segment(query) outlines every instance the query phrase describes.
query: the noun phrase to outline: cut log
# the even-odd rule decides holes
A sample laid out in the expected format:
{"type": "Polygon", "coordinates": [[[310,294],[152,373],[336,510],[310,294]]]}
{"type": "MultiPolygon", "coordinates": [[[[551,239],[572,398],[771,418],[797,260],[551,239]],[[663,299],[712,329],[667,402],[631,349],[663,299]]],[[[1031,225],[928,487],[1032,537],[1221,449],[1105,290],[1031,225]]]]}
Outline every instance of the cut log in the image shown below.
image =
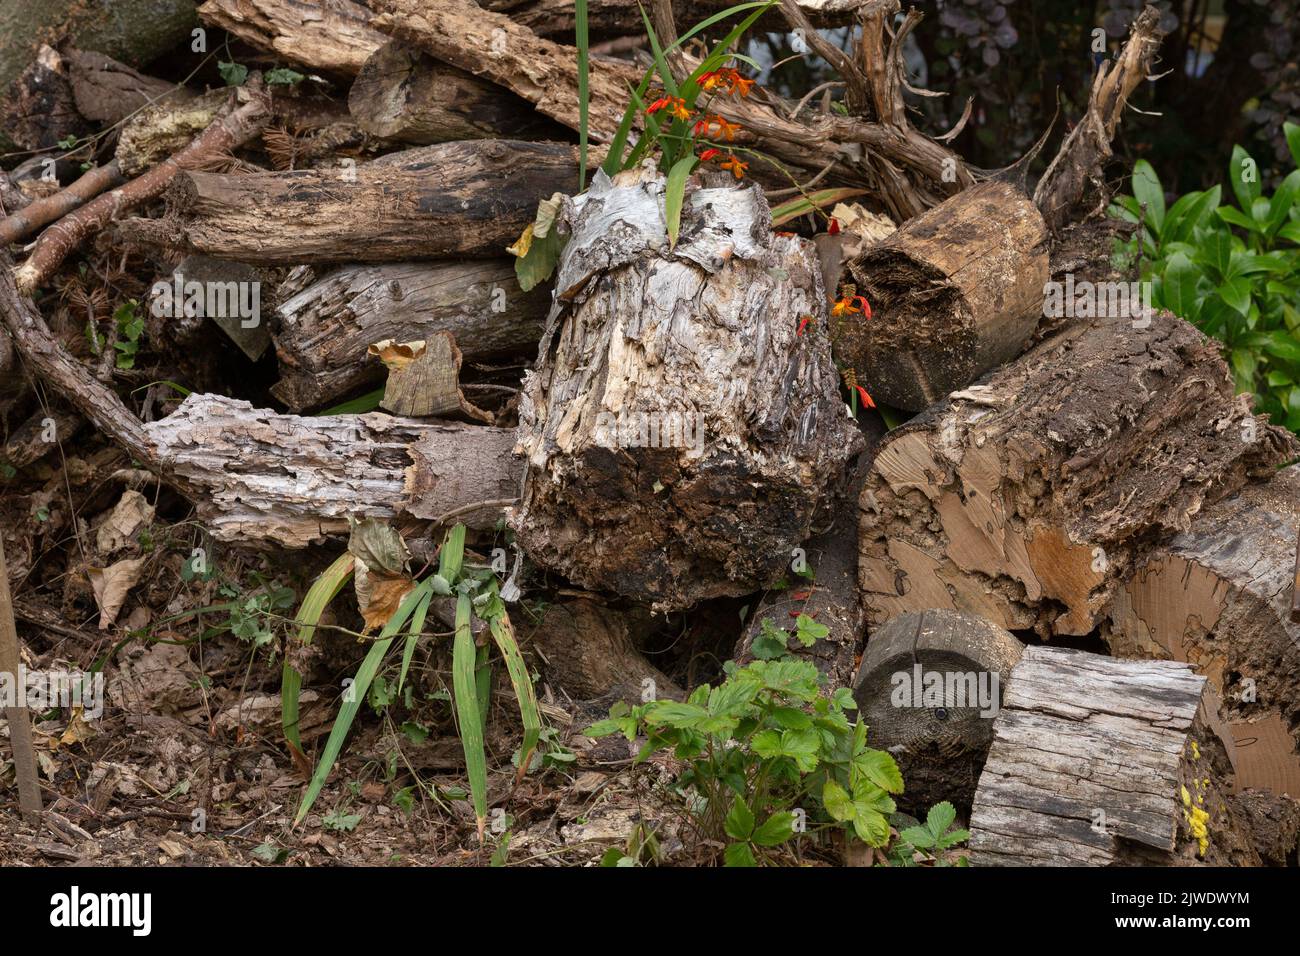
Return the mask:
{"type": "Polygon", "coordinates": [[[1033,203],[1012,184],[988,181],[962,192],[904,224],[888,238],[871,245],[848,266],[851,277],[872,308],[872,318],[854,315],[832,327],[836,356],[842,366],[850,366],[875,400],[911,411],[919,411],[1021,353],[1042,314],[1044,286],[1049,276],[1046,226],[1033,203]]]}
{"type": "Polygon", "coordinates": [[[1259,865],[1248,820],[1241,819],[1230,801],[1234,778],[1227,748],[1214,730],[1213,704],[1206,694],[1206,681],[1185,664],[1162,661],[1126,661],[1069,649],[1029,647],[1013,670],[1000,713],[993,723],[993,740],[977,790],[971,816],[970,858],[973,865],[1041,866],[1046,865],[1259,865]]]}
{"type": "Polygon", "coordinates": [[[999,710],[1002,694],[1023,651],[1022,643],[1007,631],[975,615],[946,610],[904,613],[871,634],[854,685],[854,697],[870,730],[871,745],[892,752],[906,782],[906,792],[898,799],[907,807],[923,812],[945,799],[964,809],[969,807],[992,740],[993,720],[999,710]]]}
{"type": "Polygon", "coordinates": [[[500,500],[516,497],[521,471],[512,457],[513,434],[507,430],[458,424],[423,422],[380,414],[330,417],[304,417],[278,414],[218,395],[194,394],[170,416],[143,426],[159,457],[202,494],[194,496],[199,518],[218,540],[299,548],[348,531],[348,517],[437,519],[454,511],[471,528],[493,527],[501,515],[500,500]]]}
{"type": "Polygon", "coordinates": [[[347,0],[207,0],[198,9],[198,16],[205,22],[221,27],[251,45],[269,50],[294,63],[314,70],[338,75],[353,76],[359,72],[366,59],[388,39],[369,25],[373,14],[364,6],[347,0]]]}
{"type": "Polygon", "coordinates": [[[643,169],[621,174],[616,185],[598,171],[591,189],[560,211],[572,235],[559,257],[555,299],[535,370],[526,377],[520,412],[519,451],[529,460],[522,504],[510,519],[520,545],[533,560],[584,585],[655,603],[657,609],[682,609],[709,597],[746,594],[771,582],[790,559],[862,442],[847,415],[825,337],[797,332],[800,315],[825,316],[826,301],[814,247],[801,239],[772,235],[768,206],[757,188],[693,188],[685,198],[679,243],[671,248],[666,234],[663,177],[643,169]]]}
{"type": "Polygon", "coordinates": [[[1189,528],[1152,548],[1117,592],[1102,633],[1114,654],[1121,656],[1168,658],[1192,663],[1221,692],[1240,755],[1238,768],[1241,785],[1300,796],[1300,626],[1290,618],[1297,535],[1300,530],[1300,465],[1281,470],[1268,482],[1247,486],[1236,495],[1206,507],[1189,528]]]}
{"type": "Polygon", "coordinates": [[[363,129],[374,136],[417,145],[483,138],[545,139],[563,141],[570,138],[566,129],[540,116],[527,102],[499,86],[437,60],[425,53],[393,40],[376,51],[367,60],[349,91],[348,104],[352,116],[363,129]]]}
{"type": "Polygon", "coordinates": [[[368,353],[380,360],[389,369],[380,407],[395,415],[413,417],[467,418],[491,424],[495,421],[492,414],[467,402],[460,387],[462,355],[451,332],[440,331],[423,340],[400,343],[387,340],[371,345],[368,353]]]}
{"type": "Polygon", "coordinates": [[[335,169],[230,175],[190,171],[180,176],[167,192],[168,210],[164,220],[131,220],[118,227],[126,238],[172,245],[218,258],[240,259],[263,264],[391,261],[435,257],[499,255],[535,217],[537,203],[557,191],[573,188],[577,180],[576,148],[565,145],[496,140],[479,140],[419,148],[369,163],[335,169]]]}
{"type": "Polygon", "coordinates": [[[1265,477],[1300,451],[1296,437],[1251,414],[1249,396],[1237,396],[1215,342],[1181,320],[1165,313],[1136,321],[1113,317],[1080,322],[908,424],[888,434],[861,497],[861,582],[871,622],[879,623],[910,610],[947,607],[979,614],[1008,629],[1032,628],[1043,634],[1088,635],[1098,623],[1111,596],[1161,534],[1184,531],[1202,507],[1237,490],[1250,478],[1265,477]]]}
{"type": "Polygon", "coordinates": [[[637,613],[621,611],[592,599],[579,598],[546,605],[535,625],[520,624],[522,647],[536,651],[546,664],[546,679],[578,700],[619,699],[634,703],[655,699],[683,700],[684,692],[644,657],[633,642],[637,613]]]}
{"type": "Polygon", "coordinates": [[[439,331],[451,331],[464,357],[471,361],[534,352],[541,334],[550,297],[548,288],[540,286],[525,294],[519,289],[511,260],[487,261],[404,263],[369,266],[353,265],[337,268],[281,303],[275,312],[280,322],[274,336],[282,376],[271,392],[294,410],[318,406],[383,377],[382,365],[367,359],[367,345],[386,339],[405,341],[424,339],[439,331]]]}

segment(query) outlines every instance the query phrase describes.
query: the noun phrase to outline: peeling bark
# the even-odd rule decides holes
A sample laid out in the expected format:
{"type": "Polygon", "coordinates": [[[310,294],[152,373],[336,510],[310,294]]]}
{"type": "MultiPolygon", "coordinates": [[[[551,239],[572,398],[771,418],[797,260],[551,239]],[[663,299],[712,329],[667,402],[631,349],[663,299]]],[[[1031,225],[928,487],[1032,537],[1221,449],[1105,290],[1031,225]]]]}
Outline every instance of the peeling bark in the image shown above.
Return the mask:
{"type": "Polygon", "coordinates": [[[711,597],[744,594],[768,583],[788,563],[861,441],[848,419],[825,338],[796,334],[800,315],[825,316],[825,296],[812,243],[772,235],[768,207],[756,188],[700,188],[687,194],[679,243],[670,250],[666,233],[662,177],[639,169],[611,184],[602,174],[564,213],[572,233],[557,268],[556,297],[536,369],[527,376],[520,410],[519,451],[529,459],[523,502],[510,521],[530,558],[592,589],[606,589],[671,610],[711,597]]]}
{"type": "Polygon", "coordinates": [[[1183,321],[1166,313],[1139,320],[1108,318],[1081,322],[887,436],[860,500],[862,548],[860,575],[870,620],[878,623],[910,610],[949,608],[973,612],[1009,629],[1032,628],[1043,634],[1087,635],[1098,624],[1111,597],[1160,536],[1186,530],[1202,507],[1239,489],[1248,479],[1265,477],[1300,450],[1295,437],[1251,414],[1248,396],[1237,396],[1215,343],[1183,321]]]}

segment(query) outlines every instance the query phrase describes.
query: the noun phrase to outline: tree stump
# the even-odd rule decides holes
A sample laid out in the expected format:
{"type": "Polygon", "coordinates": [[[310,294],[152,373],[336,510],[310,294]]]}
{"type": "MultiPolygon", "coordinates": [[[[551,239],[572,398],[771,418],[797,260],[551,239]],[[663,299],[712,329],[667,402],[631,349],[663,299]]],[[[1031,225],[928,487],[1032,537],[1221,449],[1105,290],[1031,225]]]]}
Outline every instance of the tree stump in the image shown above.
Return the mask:
{"type": "Polygon", "coordinates": [[[823,336],[798,334],[800,316],[825,317],[826,300],[812,243],[772,234],[768,205],[755,187],[696,188],[686,195],[679,242],[671,248],[666,234],[663,177],[643,168],[609,180],[601,172],[563,214],[572,233],[558,263],[555,299],[536,369],[527,375],[521,402],[518,451],[528,460],[522,502],[510,520],[521,545],[533,560],[591,589],[605,589],[667,609],[683,609],[709,597],[746,594],[770,582],[790,560],[848,460],[862,447],[838,390],[839,381],[823,336]]]}
{"type": "Polygon", "coordinates": [[[1032,628],[1043,634],[1087,635],[1098,625],[1111,595],[1160,535],[1185,531],[1201,508],[1271,471],[1300,451],[1295,436],[1251,414],[1248,396],[1237,396],[1215,342],[1181,320],[1165,313],[1136,321],[1114,317],[1080,322],[886,437],[861,496],[861,581],[871,623],[879,623],[912,609],[947,608],[969,611],[1009,629],[1032,628]]]}
{"type": "Polygon", "coordinates": [[[1229,801],[1234,781],[1226,747],[1212,728],[1216,716],[1206,694],[1206,681],[1185,664],[1162,661],[1126,661],[1069,649],[1029,647],[1013,670],[993,732],[993,739],[976,794],[970,822],[972,865],[1056,865],[1259,865],[1248,821],[1240,818],[1229,801]]]}
{"type": "Polygon", "coordinates": [[[929,610],[904,614],[888,622],[870,637],[854,685],[854,697],[869,728],[871,745],[892,752],[907,785],[900,802],[923,813],[933,804],[946,799],[961,807],[970,807],[993,734],[992,727],[1007,683],[1024,647],[1012,634],[977,616],[948,610],[929,610]]]}
{"type": "Polygon", "coordinates": [[[859,294],[865,295],[874,312],[870,320],[854,316],[836,330],[836,356],[843,365],[850,365],[875,399],[916,413],[1021,353],[1042,314],[1044,286],[1049,276],[1047,231],[1037,207],[1012,184],[991,181],[966,189],[906,223],[890,236],[869,246],[848,267],[859,294]]]}

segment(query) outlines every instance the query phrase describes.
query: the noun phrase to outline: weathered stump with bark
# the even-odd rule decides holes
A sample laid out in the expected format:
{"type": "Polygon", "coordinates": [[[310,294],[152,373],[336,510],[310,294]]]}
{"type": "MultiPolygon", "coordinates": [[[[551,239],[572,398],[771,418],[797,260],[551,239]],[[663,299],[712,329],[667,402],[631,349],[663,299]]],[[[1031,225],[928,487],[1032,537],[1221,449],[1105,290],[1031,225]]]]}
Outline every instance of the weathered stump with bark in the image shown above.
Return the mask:
{"type": "Polygon", "coordinates": [[[866,297],[874,313],[870,319],[852,315],[835,330],[835,353],[841,364],[850,365],[876,401],[918,412],[1021,353],[1042,314],[1044,287],[1049,275],[1046,227],[1035,205],[1015,187],[1005,182],[986,182],[959,193],[906,223],[890,236],[867,247],[848,267],[858,293],[866,297]]]}
{"type": "Polygon", "coordinates": [[[1098,624],[1112,593],[1161,534],[1186,530],[1202,507],[1240,488],[1248,479],[1264,477],[1300,450],[1295,437],[1251,414],[1249,396],[1237,396],[1216,344],[1181,319],[1165,314],[1138,320],[1108,318],[1079,323],[904,426],[888,434],[861,497],[861,582],[871,621],[880,622],[912,609],[949,608],[973,612],[1009,629],[1033,628],[1042,634],[1088,634],[1098,624]]]}
{"type": "Polygon", "coordinates": [[[1300,465],[1279,471],[1271,480],[1245,487],[1238,494],[1207,507],[1187,530],[1155,546],[1116,593],[1103,632],[1112,652],[1119,656],[1168,658],[1192,663],[1221,693],[1239,750],[1238,769],[1242,784],[1300,796],[1300,633],[1300,624],[1292,619],[1297,542],[1300,531],[1300,465]]]}
{"type": "Polygon", "coordinates": [[[744,594],[768,583],[788,563],[861,440],[849,421],[825,338],[797,333],[801,315],[825,316],[825,297],[812,244],[772,234],[769,208],[756,188],[693,188],[686,197],[679,242],[671,248],[666,234],[663,178],[642,168],[620,175],[615,185],[601,174],[565,213],[571,233],[556,275],[556,298],[536,369],[527,376],[521,406],[518,449],[528,461],[523,498],[511,521],[522,547],[535,561],[582,583],[677,610],[713,596],[744,594]]]}
{"type": "Polygon", "coordinates": [[[992,738],[992,727],[1004,690],[1024,647],[1012,634],[975,615],[946,610],[929,610],[904,614],[888,622],[870,636],[854,685],[854,697],[870,730],[872,745],[892,752],[906,781],[906,790],[899,801],[922,812],[943,799],[969,808],[992,738]]]}
{"type": "Polygon", "coordinates": [[[1213,728],[1217,718],[1204,681],[1188,665],[1162,661],[1126,661],[1069,649],[1029,647],[1011,674],[971,813],[971,863],[978,865],[1192,865],[1202,861],[1212,864],[1259,865],[1248,820],[1239,817],[1230,800],[1234,780],[1228,749],[1213,728]]]}
{"type": "Polygon", "coordinates": [[[275,311],[279,323],[274,333],[281,378],[271,392],[295,411],[321,405],[357,387],[382,378],[383,366],[367,357],[367,346],[387,338],[399,342],[424,339],[438,331],[451,331],[465,359],[481,359],[533,353],[542,331],[550,297],[543,286],[526,293],[520,291],[511,260],[462,262],[441,261],[344,266],[334,269],[281,302],[275,311]]]}

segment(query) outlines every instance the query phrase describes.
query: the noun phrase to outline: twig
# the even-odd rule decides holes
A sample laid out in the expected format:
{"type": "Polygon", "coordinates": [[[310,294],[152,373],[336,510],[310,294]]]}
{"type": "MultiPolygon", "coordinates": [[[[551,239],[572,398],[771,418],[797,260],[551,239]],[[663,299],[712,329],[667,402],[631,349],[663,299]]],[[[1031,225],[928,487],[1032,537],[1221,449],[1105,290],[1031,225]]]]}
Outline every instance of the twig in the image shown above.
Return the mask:
{"type": "Polygon", "coordinates": [[[52,195],[34,201],[23,209],[0,221],[0,244],[7,245],[18,241],[41,227],[62,217],[105,191],[121,184],[125,180],[116,159],[106,165],[90,170],[68,187],[52,195]]]}

